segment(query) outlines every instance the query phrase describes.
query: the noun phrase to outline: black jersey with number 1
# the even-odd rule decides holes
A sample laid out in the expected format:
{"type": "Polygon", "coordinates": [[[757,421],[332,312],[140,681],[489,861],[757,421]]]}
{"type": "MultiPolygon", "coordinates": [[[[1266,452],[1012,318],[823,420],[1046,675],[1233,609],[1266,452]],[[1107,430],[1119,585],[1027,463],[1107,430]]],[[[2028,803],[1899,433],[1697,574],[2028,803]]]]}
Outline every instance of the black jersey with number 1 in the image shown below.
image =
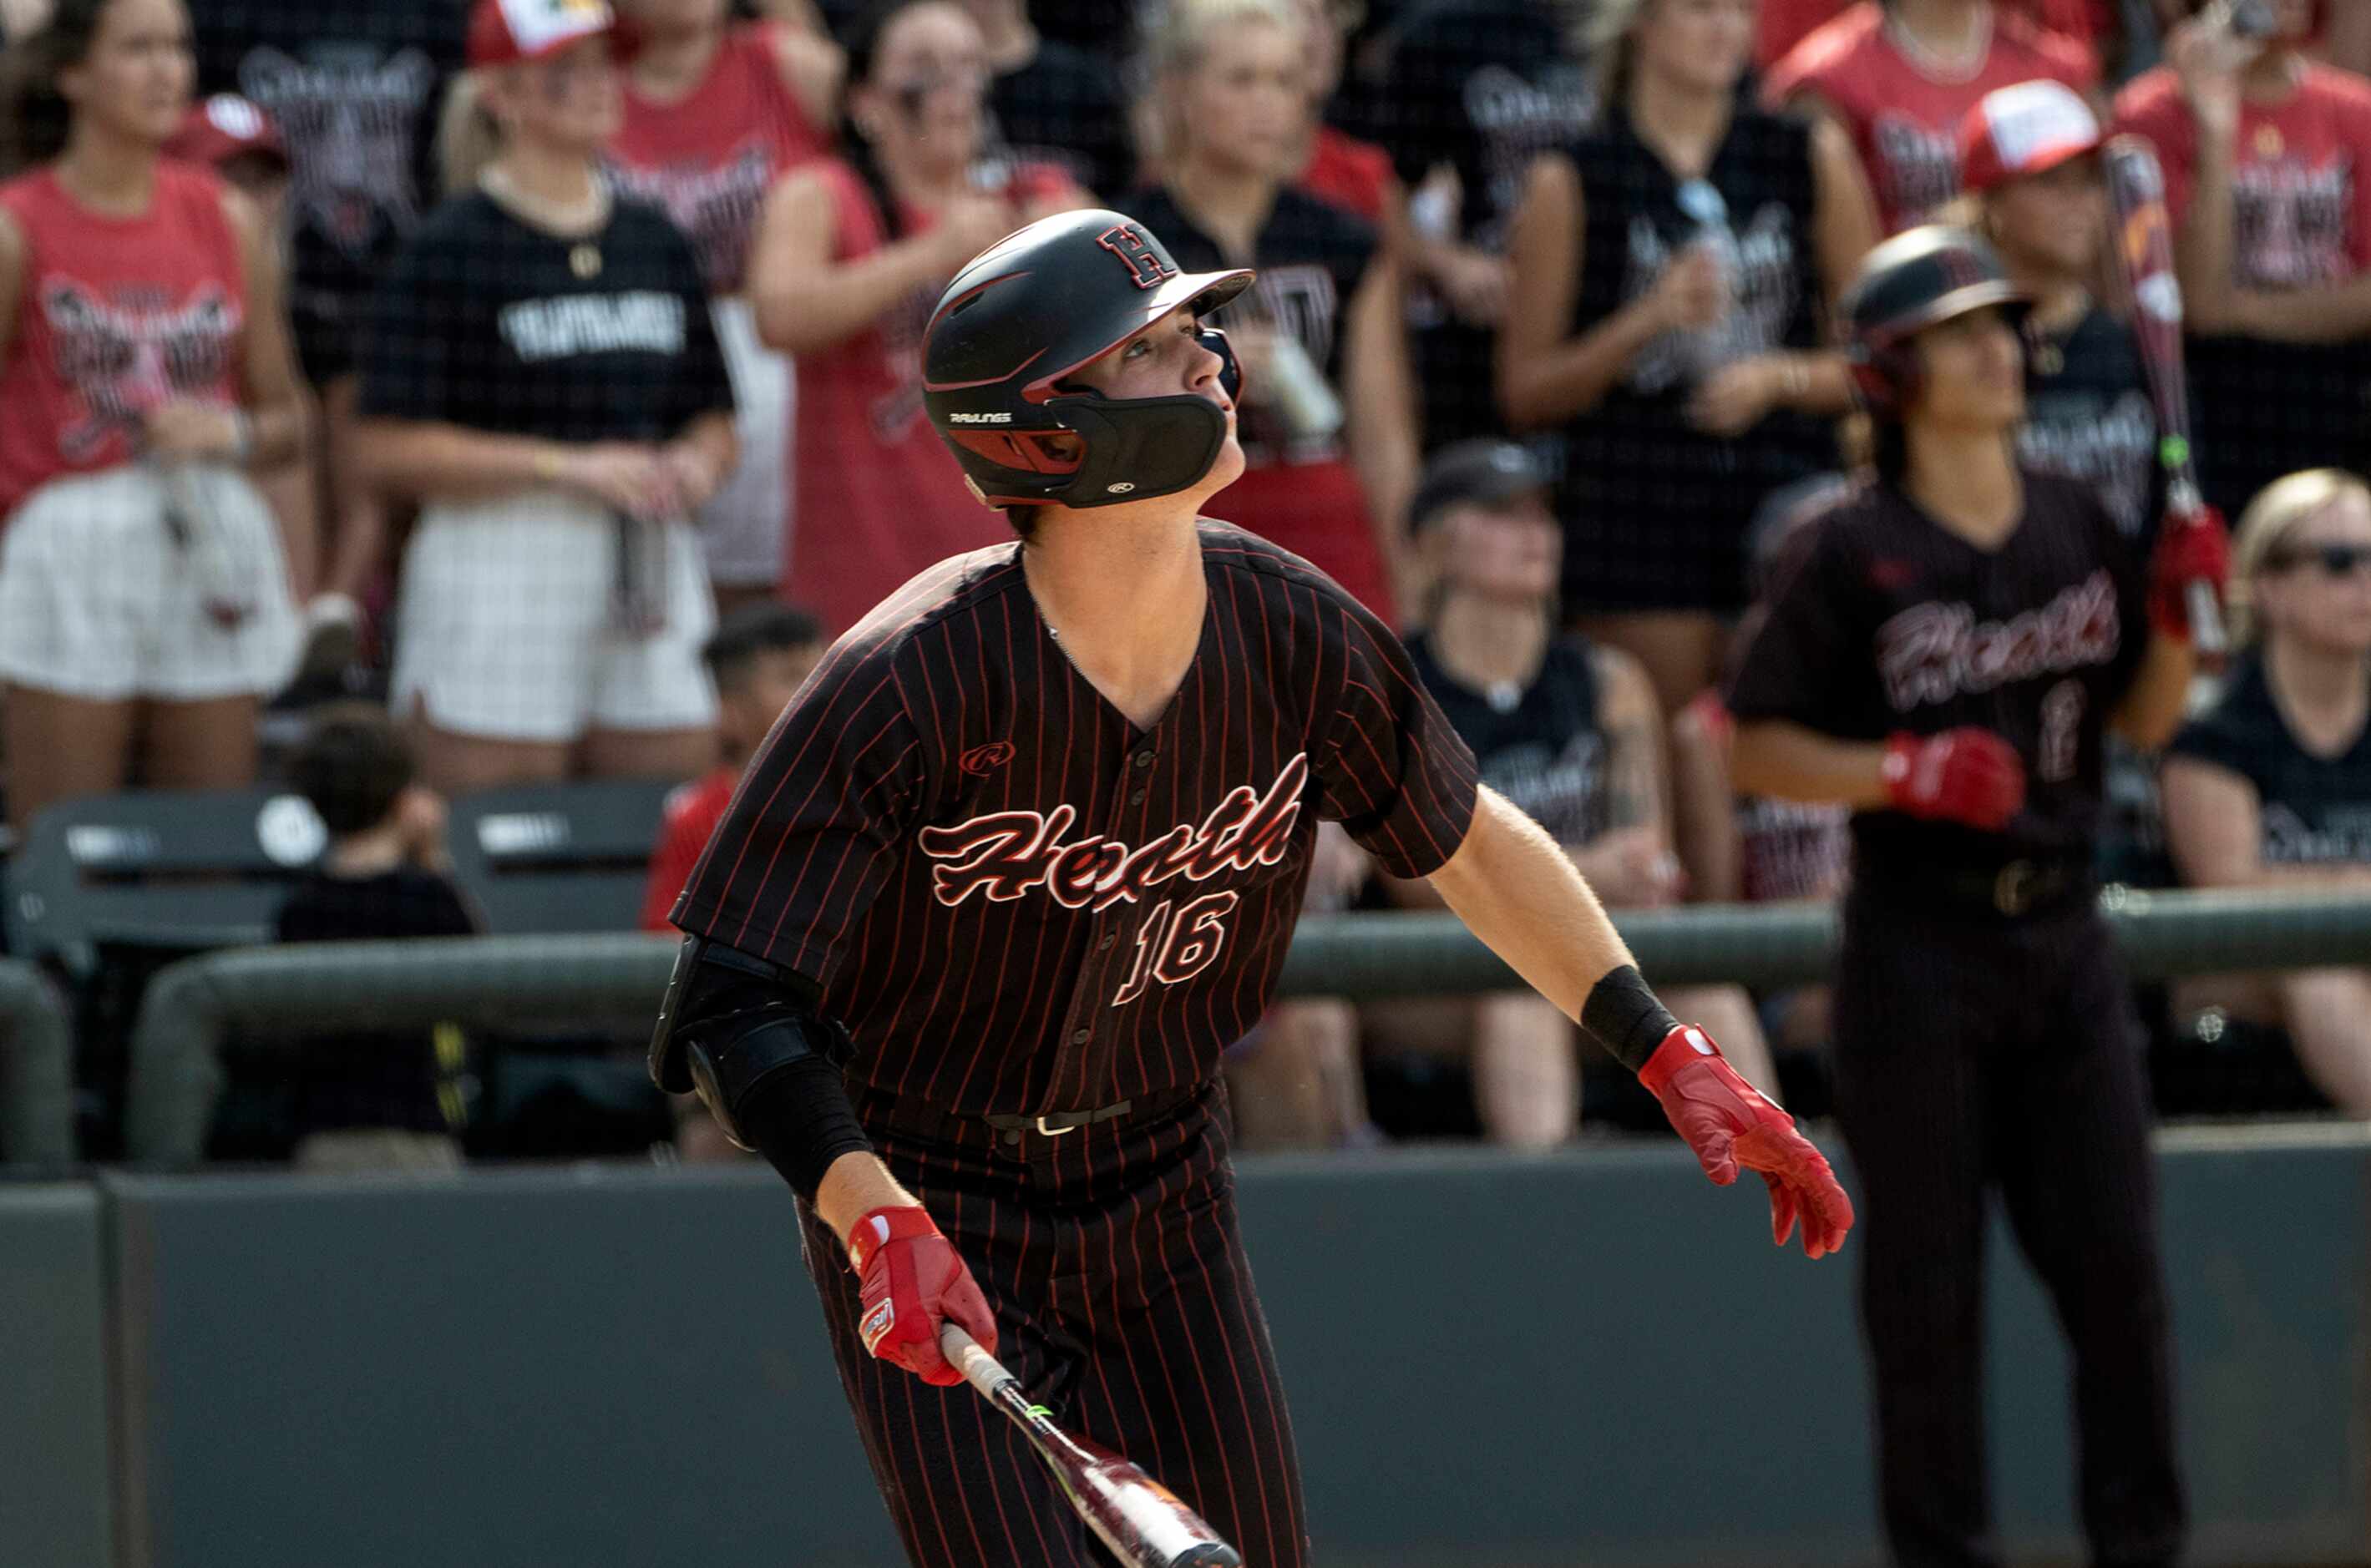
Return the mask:
{"type": "Polygon", "coordinates": [[[1739,661],[1729,702],[1739,722],[1785,719],[1836,738],[1879,741],[1898,731],[1927,735],[1967,725],[1993,731],[2017,748],[2028,774],[2027,805],[1997,834],[1883,810],[1855,815],[1856,871],[1997,861],[2010,856],[2088,857],[2100,811],[2104,722],[2130,686],[2149,633],[2138,561],[2091,486],[2025,470],[2025,515],[2006,540],[1989,552],[1946,528],[1892,486],[1870,480],[1803,525],[1816,532],[1797,557],[1739,661]]]}

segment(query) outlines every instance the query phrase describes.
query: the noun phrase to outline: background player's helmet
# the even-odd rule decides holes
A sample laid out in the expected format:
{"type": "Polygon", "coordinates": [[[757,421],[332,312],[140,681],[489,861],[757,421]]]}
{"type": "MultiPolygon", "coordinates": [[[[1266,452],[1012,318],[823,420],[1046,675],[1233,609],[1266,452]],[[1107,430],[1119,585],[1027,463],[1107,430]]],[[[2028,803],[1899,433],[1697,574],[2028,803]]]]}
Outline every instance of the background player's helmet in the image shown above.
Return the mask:
{"type": "MultiPolygon", "coordinates": [[[[1226,439],[1226,415],[1208,398],[1191,394],[1119,400],[1060,385],[1066,376],[1180,307],[1207,313],[1234,297],[1253,280],[1248,269],[1187,275],[1144,225],[1114,211],[1087,209],[1049,217],[1022,228],[975,258],[949,283],[925,331],[922,371],[926,408],[975,490],[990,506],[1057,503],[1080,509],[1141,500],[1186,490],[1209,473],[1226,439]]],[[[1240,375],[1221,332],[1205,328],[1200,337],[1223,361],[1221,382],[1232,400],[1240,375]]]]}
{"type": "Polygon", "coordinates": [[[1862,261],[1841,306],[1852,334],[1848,354],[1857,392],[1873,413],[1895,415],[1914,389],[1919,370],[1910,341],[1922,329],[1978,309],[1998,306],[2020,321],[2029,303],[2022,291],[2010,282],[1991,247],[1970,231],[1951,225],[1932,225],[1911,228],[1876,247],[1862,261]]]}

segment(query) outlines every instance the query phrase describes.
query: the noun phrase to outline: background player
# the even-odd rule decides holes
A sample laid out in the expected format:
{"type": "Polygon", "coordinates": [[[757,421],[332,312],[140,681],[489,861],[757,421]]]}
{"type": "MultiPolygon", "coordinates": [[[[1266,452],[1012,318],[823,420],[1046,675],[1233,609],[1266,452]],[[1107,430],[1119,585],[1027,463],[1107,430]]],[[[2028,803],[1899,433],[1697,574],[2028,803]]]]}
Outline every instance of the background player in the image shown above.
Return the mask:
{"type": "Polygon", "coordinates": [[[982,500],[1005,508],[1023,540],[951,559],[910,582],[842,638],[774,730],[674,915],[689,934],[653,1044],[653,1075],[670,1090],[696,1087],[729,1131],[768,1155],[799,1194],[808,1261],[873,1471],[915,1563],[977,1568],[1093,1562],[1082,1530],[1018,1442],[989,1431],[936,1346],[942,1319],[957,1320],[1085,1432],[1143,1460],[1262,1568],[1307,1561],[1296,1459],[1265,1326],[1236,1235],[1220,1054],[1267,1005],[1296,919],[1318,818],[1337,818],[1389,872],[1428,879],[1478,935],[1653,1087],[1716,1182],[1763,1170],[1782,1244],[1799,1218],[1813,1257],[1841,1244],[1851,1207],[1816,1148],[1655,999],[1572,864],[1535,824],[1488,790],[1385,626],[1305,562],[1197,511],[1238,474],[1232,356],[1200,319],[1251,282],[1246,271],[1185,276],[1148,232],[1116,213],[1046,218],[990,248],[954,278],[924,339],[931,414],[982,500]],[[861,1289],[837,1274],[843,1244],[861,1289]]]}
{"type": "Polygon", "coordinates": [[[2021,1246],[2053,1294],[2074,1350],[2084,1520],[2099,1564],[2171,1563],[2182,1535],[2140,1032],[2090,874],[2107,726],[2154,750],[2177,724],[2192,664],[2182,591],[2194,579],[2221,583],[2227,550],[2219,525],[2165,529],[2145,582],[2126,542],[2089,488],[2017,467],[2010,444],[2024,408],[2018,295],[1982,242],[1963,230],[1925,226],[1879,247],[1856,282],[1848,315],[1875,422],[1876,476],[1823,513],[1744,651],[1732,696],[1737,783],[1764,795],[1845,801],[1856,809],[1833,1018],[1836,1112],[1866,1184],[1869,1216],[1862,1304],[1875,1370],[1884,1516],[1897,1562],[1918,1565],[1990,1564],[1980,1382],[1985,1189],[1997,1181],[2021,1246]]]}

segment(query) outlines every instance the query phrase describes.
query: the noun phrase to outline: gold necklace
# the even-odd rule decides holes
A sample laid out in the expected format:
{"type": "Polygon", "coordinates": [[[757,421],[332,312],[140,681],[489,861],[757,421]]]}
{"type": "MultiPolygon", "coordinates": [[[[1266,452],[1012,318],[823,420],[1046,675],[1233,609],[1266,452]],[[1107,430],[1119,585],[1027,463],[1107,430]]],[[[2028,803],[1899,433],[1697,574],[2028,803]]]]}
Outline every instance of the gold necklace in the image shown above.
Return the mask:
{"type": "Polygon", "coordinates": [[[505,169],[494,164],[480,173],[480,185],[486,193],[520,220],[558,238],[575,238],[569,250],[569,264],[573,276],[586,282],[600,274],[605,259],[593,234],[606,225],[613,203],[607,185],[596,176],[593,192],[584,202],[570,208],[549,202],[520,189],[505,169]]]}

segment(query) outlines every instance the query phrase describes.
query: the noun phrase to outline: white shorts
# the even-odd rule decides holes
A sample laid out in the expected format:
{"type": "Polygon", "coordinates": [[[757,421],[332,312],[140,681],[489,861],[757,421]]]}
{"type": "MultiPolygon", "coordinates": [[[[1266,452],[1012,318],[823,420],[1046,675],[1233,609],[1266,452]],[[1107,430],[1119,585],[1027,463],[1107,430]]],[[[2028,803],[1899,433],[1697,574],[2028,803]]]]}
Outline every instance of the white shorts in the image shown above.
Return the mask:
{"type": "Polygon", "coordinates": [[[696,537],[684,524],[638,525],[651,550],[644,569],[657,623],[642,630],[628,626],[617,613],[621,545],[619,519],[598,507],[554,491],[534,490],[483,502],[432,504],[423,510],[406,552],[398,604],[391,701],[399,713],[421,706],[428,721],[446,732],[519,742],[571,743],[591,730],[656,731],[702,727],[715,720],[715,696],[699,653],[715,624],[714,605],[696,537]]]}
{"type": "Polygon", "coordinates": [[[196,701],[274,694],[292,675],[300,639],[278,526],[266,502],[243,473],[224,465],[136,463],[94,474],[62,477],[38,489],[17,508],[0,533],[0,681],[86,699],[196,701]]]}
{"type": "Polygon", "coordinates": [[[766,349],[758,338],[752,308],[744,299],[715,300],[711,312],[735,393],[738,463],[731,478],[698,515],[698,524],[711,580],[720,585],[773,587],[783,578],[793,509],[791,465],[791,437],[795,403],[795,373],[792,357],[766,349]]]}

